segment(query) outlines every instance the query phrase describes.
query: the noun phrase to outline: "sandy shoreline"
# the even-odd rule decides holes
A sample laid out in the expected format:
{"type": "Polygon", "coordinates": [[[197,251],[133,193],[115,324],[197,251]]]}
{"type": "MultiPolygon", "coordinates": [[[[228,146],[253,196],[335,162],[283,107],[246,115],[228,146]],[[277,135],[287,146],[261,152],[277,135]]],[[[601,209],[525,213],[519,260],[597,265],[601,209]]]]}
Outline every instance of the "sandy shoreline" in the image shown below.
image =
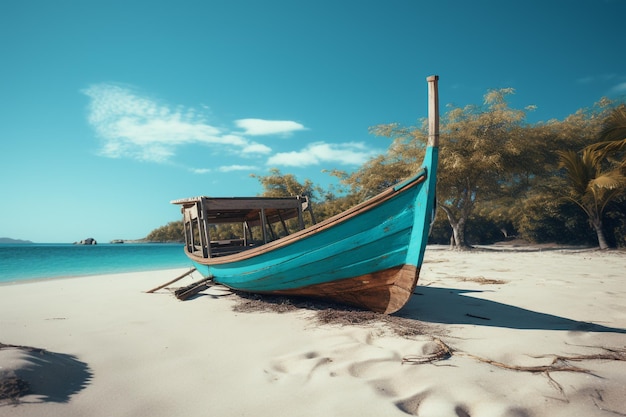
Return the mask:
{"type": "MultiPolygon", "coordinates": [[[[611,351],[622,358],[626,345],[626,253],[570,250],[450,252],[441,247],[428,247],[417,292],[398,316],[425,323],[427,334],[403,338],[393,334],[385,323],[362,326],[319,325],[314,321],[315,311],[301,310],[282,314],[233,312],[240,298],[216,287],[186,302],[177,301],[166,289],[150,295],[144,292],[175,277],[185,269],[96,276],[15,284],[0,286],[0,343],[42,348],[45,352],[13,348],[0,349],[0,378],[15,374],[30,383],[35,394],[24,396],[19,404],[1,402],[0,416],[235,416],[348,416],[579,416],[626,416],[626,362],[609,358],[611,351]],[[418,364],[441,348],[439,341],[452,350],[448,358],[418,364]]],[[[174,285],[183,286],[200,277],[195,275],[174,285]]]]}

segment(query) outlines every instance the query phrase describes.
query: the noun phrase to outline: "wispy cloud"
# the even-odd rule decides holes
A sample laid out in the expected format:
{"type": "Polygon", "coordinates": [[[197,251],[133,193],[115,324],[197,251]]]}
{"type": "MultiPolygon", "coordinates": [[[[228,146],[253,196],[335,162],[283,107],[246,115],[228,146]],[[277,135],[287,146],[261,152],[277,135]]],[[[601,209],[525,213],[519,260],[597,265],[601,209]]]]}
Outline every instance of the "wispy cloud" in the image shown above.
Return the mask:
{"type": "MultiPolygon", "coordinates": [[[[161,163],[172,162],[180,148],[190,145],[201,145],[219,148],[221,153],[249,160],[263,156],[268,157],[267,165],[305,167],[324,163],[357,166],[383,151],[370,149],[364,143],[352,142],[336,144],[323,142],[311,143],[299,151],[272,153],[273,149],[263,143],[247,138],[268,135],[288,136],[308,128],[297,122],[286,120],[268,120],[251,118],[234,120],[234,130],[215,126],[206,121],[207,109],[203,107],[197,109],[165,104],[125,86],[105,83],[90,86],[82,92],[90,98],[88,110],[88,121],[102,141],[99,151],[102,156],[114,158],[124,158],[161,163]]],[[[213,172],[254,171],[259,167],[246,163],[210,168],[188,168],[191,173],[202,174],[213,172]]]]}
{"type": "Polygon", "coordinates": [[[609,95],[617,95],[626,94],[626,82],[622,82],[618,84],[617,84],[610,88],[609,93],[609,95]]]}
{"type": "Polygon", "coordinates": [[[244,134],[253,136],[262,135],[279,135],[288,136],[294,132],[307,129],[301,124],[293,121],[279,120],[268,120],[249,118],[247,119],[240,119],[235,121],[235,124],[240,128],[244,129],[244,134]]]}
{"type": "Polygon", "coordinates": [[[212,170],[207,168],[192,168],[189,170],[193,173],[198,174],[204,174],[212,172],[212,170]]]}
{"type": "Polygon", "coordinates": [[[358,143],[354,142],[339,144],[333,144],[322,142],[316,142],[299,151],[277,153],[268,159],[267,164],[272,165],[295,166],[302,166],[318,165],[323,162],[334,163],[341,165],[361,165],[372,157],[382,152],[381,150],[370,149],[363,143],[358,143]]]}
{"type": "MultiPolygon", "coordinates": [[[[129,88],[113,84],[98,84],[81,91],[90,98],[88,121],[103,141],[100,155],[117,159],[123,157],[146,161],[165,162],[173,157],[179,147],[191,144],[202,144],[210,146],[219,146],[227,151],[239,154],[252,155],[267,155],[272,151],[268,146],[248,140],[242,135],[219,128],[208,123],[202,112],[192,108],[173,107],[143,96],[129,88]]],[[[296,122],[279,121],[277,126],[283,126],[282,132],[286,132],[288,124],[296,122]]],[[[266,122],[273,127],[273,121],[258,121],[259,126],[266,122]]]]}
{"type": "Polygon", "coordinates": [[[258,169],[257,167],[249,165],[231,165],[229,166],[223,166],[218,169],[221,172],[244,171],[252,171],[258,169]]]}
{"type": "Polygon", "coordinates": [[[602,82],[608,82],[617,78],[618,78],[618,75],[610,73],[605,73],[607,74],[592,75],[580,78],[576,80],[577,83],[582,84],[588,84],[602,82]]]}
{"type": "Polygon", "coordinates": [[[585,77],[577,79],[577,83],[585,85],[593,84],[599,86],[605,91],[604,95],[610,97],[626,94],[626,76],[612,73],[606,73],[608,74],[603,74],[585,77]]]}

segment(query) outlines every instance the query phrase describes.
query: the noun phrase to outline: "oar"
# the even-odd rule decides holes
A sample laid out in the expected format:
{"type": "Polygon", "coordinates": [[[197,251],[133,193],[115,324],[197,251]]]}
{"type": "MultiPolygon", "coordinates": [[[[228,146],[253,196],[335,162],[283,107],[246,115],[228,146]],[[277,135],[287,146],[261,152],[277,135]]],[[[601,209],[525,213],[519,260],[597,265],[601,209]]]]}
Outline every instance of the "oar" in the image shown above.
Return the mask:
{"type": "Polygon", "coordinates": [[[145,292],[147,293],[152,293],[169,285],[189,275],[195,271],[196,271],[196,267],[192,268],[188,271],[174,279],[164,284],[152,289],[148,291],[145,292]]]}

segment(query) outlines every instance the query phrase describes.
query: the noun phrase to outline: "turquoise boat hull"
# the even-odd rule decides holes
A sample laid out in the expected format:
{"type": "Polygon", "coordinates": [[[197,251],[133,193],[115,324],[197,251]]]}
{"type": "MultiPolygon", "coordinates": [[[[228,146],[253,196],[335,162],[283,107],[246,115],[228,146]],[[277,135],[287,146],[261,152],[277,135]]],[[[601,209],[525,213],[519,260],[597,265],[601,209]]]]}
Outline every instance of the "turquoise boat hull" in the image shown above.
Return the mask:
{"type": "Polygon", "coordinates": [[[236,290],[250,292],[321,297],[385,313],[397,311],[409,298],[416,284],[427,241],[434,201],[435,173],[438,155],[437,148],[427,148],[425,160],[429,162],[418,175],[353,209],[306,229],[260,247],[235,255],[206,259],[188,253],[198,271],[215,282],[236,290]],[[393,301],[394,292],[401,292],[401,300],[393,301]]]}
{"type": "Polygon", "coordinates": [[[438,99],[436,90],[437,76],[429,77],[429,138],[421,170],[411,178],[344,212],[312,226],[270,241],[265,234],[267,217],[279,218],[285,226],[277,205],[290,210],[290,216],[298,216],[303,228],[300,197],[258,200],[248,199],[214,199],[203,197],[172,201],[183,206],[187,240],[186,251],[198,271],[215,282],[239,291],[323,298],[383,313],[392,313],[402,308],[410,298],[417,283],[435,207],[435,191],[438,161],[438,99]],[[263,226],[265,243],[257,246],[249,245],[245,237],[238,243],[246,247],[232,252],[219,252],[209,235],[209,223],[230,221],[235,218],[242,219],[246,227],[251,219],[263,226]],[[199,233],[193,234],[196,223],[199,233]]]}

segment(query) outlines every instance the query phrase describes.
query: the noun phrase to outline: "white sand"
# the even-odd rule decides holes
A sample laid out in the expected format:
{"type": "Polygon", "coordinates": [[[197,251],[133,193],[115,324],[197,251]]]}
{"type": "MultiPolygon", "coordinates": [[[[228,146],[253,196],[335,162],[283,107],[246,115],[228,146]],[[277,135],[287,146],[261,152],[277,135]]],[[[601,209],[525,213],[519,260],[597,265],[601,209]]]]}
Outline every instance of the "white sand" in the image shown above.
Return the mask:
{"type": "MultiPolygon", "coordinates": [[[[15,375],[29,382],[35,394],[24,396],[18,405],[4,401],[0,407],[0,416],[117,416],[273,416],[404,416],[439,417],[626,416],[626,362],[611,360],[567,361],[567,365],[579,367],[590,372],[527,372],[502,368],[485,360],[521,367],[550,365],[556,355],[569,357],[605,353],[604,348],[626,350],[626,253],[586,251],[484,252],[460,253],[429,246],[416,295],[397,315],[430,323],[430,334],[407,339],[392,335],[382,324],[365,327],[317,326],[311,319],[316,313],[304,310],[288,313],[236,313],[231,310],[238,298],[217,287],[181,303],[165,289],[151,295],[143,292],[182,273],[178,270],[98,276],[0,286],[0,343],[45,348],[47,353],[11,348],[0,349],[0,378],[15,375]],[[422,358],[438,348],[437,338],[455,350],[450,358],[425,364],[403,363],[402,358],[422,358]]],[[[173,285],[187,285],[196,275],[173,285]]]]}

